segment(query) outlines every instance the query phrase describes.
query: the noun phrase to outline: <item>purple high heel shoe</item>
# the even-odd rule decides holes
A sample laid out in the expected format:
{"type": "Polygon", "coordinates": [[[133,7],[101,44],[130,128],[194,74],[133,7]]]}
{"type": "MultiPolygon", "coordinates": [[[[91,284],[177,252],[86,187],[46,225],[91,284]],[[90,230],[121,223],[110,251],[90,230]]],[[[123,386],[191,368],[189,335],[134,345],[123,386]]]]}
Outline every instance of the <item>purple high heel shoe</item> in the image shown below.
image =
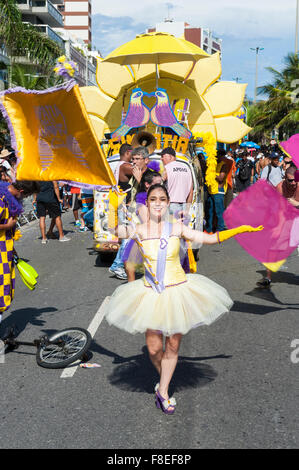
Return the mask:
{"type": "Polygon", "coordinates": [[[155,401],[157,408],[162,410],[164,414],[172,414],[175,412],[176,402],[175,398],[173,397],[167,400],[162,397],[159,392],[159,390],[156,390],[156,394],[155,401]],[[174,408],[170,410],[169,409],[170,407],[174,408]]]}

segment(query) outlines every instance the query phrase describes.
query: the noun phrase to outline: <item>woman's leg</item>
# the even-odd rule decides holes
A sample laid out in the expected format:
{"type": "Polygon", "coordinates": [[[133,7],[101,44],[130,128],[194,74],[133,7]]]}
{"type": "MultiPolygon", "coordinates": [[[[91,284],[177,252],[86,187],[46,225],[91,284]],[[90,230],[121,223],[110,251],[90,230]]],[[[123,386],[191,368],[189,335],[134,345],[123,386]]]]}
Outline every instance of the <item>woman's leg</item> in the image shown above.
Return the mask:
{"type": "Polygon", "coordinates": [[[49,229],[47,233],[47,237],[49,237],[49,238],[53,236],[53,232],[55,225],[55,219],[52,218],[51,221],[49,229]]]}
{"type": "Polygon", "coordinates": [[[156,369],[160,376],[161,370],[161,362],[163,354],[163,335],[153,330],[147,330],[145,335],[146,337],[146,342],[149,354],[151,361],[156,369]]]}
{"type": "Polygon", "coordinates": [[[46,234],[46,229],[45,216],[41,216],[39,220],[39,224],[41,233],[42,239],[45,240],[47,239],[46,234]]]}
{"type": "Polygon", "coordinates": [[[178,360],[178,354],[181,341],[182,337],[182,334],[176,334],[166,338],[165,351],[162,358],[161,365],[161,371],[159,391],[161,396],[166,399],[170,398],[169,397],[168,392],[169,385],[176,367],[178,360]]]}
{"type": "Polygon", "coordinates": [[[60,215],[58,216],[54,219],[53,217],[53,221],[54,220],[58,230],[59,234],[59,238],[63,238],[64,236],[63,228],[62,223],[61,217],[60,215]]]}
{"type": "Polygon", "coordinates": [[[132,263],[128,262],[124,262],[124,267],[128,278],[128,282],[132,282],[135,281],[135,265],[132,263]]]}

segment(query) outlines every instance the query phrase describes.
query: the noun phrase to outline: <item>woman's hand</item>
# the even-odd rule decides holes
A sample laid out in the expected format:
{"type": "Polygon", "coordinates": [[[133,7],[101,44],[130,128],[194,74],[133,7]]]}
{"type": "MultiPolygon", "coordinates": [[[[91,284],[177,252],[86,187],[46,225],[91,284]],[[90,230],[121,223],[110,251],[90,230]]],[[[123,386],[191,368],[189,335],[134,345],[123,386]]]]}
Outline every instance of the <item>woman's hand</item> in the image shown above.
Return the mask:
{"type": "Polygon", "coordinates": [[[7,230],[14,228],[15,224],[16,226],[17,220],[18,219],[11,217],[8,220],[7,224],[5,224],[4,228],[5,226],[7,230]]]}
{"type": "Polygon", "coordinates": [[[261,231],[265,228],[263,227],[265,226],[261,225],[257,227],[253,227],[249,225],[243,225],[239,228],[241,228],[245,231],[243,232],[256,232],[261,231]]]}

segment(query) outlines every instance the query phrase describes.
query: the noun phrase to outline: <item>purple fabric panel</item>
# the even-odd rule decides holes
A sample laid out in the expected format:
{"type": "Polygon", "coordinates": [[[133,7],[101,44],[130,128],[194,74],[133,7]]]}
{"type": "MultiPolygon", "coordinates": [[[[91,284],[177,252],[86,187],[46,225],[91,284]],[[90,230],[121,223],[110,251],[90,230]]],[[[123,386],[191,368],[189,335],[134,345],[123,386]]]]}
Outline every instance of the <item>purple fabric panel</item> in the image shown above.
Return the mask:
{"type": "Polygon", "coordinates": [[[10,295],[11,291],[11,286],[10,284],[8,285],[4,285],[4,296],[6,296],[10,295]]]}
{"type": "Polygon", "coordinates": [[[10,267],[8,263],[3,263],[3,273],[5,274],[9,274],[10,272],[10,267]]]}

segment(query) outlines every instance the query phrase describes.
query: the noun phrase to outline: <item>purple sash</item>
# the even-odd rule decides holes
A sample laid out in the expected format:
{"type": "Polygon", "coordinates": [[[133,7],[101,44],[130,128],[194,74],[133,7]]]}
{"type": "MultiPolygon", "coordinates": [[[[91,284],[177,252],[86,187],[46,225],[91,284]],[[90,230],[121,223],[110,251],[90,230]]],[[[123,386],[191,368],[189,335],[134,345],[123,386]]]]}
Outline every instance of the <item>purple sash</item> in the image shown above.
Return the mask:
{"type": "Polygon", "coordinates": [[[158,252],[156,272],[156,276],[158,281],[158,286],[154,281],[150,273],[145,268],[145,277],[147,281],[150,285],[157,293],[162,293],[165,289],[164,283],[164,279],[166,264],[166,260],[168,244],[169,238],[172,232],[172,224],[165,221],[162,235],[160,241],[158,252]]]}

